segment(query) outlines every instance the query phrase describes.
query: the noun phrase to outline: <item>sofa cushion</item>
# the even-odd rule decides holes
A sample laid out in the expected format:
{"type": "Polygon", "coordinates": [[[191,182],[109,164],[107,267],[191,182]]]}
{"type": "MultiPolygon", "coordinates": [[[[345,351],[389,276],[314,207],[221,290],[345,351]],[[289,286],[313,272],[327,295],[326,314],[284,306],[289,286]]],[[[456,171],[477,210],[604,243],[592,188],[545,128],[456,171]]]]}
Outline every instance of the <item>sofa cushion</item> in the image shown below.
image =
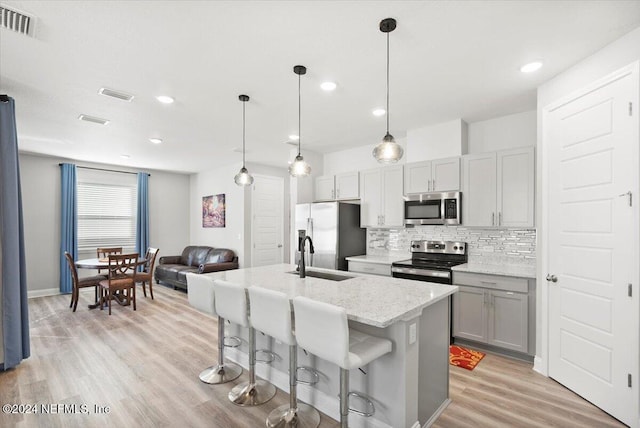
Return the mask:
{"type": "Polygon", "coordinates": [[[219,263],[230,262],[234,260],[235,256],[235,252],[229,249],[219,248],[215,248],[210,251],[206,259],[206,263],[219,263]]]}
{"type": "Polygon", "coordinates": [[[181,257],[181,264],[188,266],[192,266],[197,267],[201,264],[206,260],[207,256],[212,249],[212,247],[206,246],[187,246],[183,251],[181,257]]]}
{"type": "Polygon", "coordinates": [[[167,264],[156,267],[157,276],[164,280],[182,281],[187,279],[185,276],[187,272],[198,272],[196,267],[174,264],[167,264]],[[178,275],[183,272],[182,276],[178,275]]]}

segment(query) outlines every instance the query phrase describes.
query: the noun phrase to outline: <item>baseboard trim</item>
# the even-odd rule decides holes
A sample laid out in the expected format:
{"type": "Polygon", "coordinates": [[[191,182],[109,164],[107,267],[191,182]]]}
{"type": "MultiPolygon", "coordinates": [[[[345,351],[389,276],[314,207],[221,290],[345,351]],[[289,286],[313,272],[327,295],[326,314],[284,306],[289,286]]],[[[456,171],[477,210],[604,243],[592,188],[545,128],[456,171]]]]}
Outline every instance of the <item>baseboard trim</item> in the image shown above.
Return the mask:
{"type": "Polygon", "coordinates": [[[30,298],[42,297],[58,295],[61,294],[59,289],[57,288],[49,288],[51,289],[33,290],[29,290],[27,293],[27,297],[30,298]]]}
{"type": "Polygon", "coordinates": [[[432,426],[452,401],[451,400],[450,398],[447,398],[439,407],[429,419],[423,426],[423,428],[427,428],[432,426]]]}
{"type": "Polygon", "coordinates": [[[542,357],[536,355],[534,358],[533,370],[540,374],[548,377],[548,371],[545,362],[542,358],[542,357]]]}

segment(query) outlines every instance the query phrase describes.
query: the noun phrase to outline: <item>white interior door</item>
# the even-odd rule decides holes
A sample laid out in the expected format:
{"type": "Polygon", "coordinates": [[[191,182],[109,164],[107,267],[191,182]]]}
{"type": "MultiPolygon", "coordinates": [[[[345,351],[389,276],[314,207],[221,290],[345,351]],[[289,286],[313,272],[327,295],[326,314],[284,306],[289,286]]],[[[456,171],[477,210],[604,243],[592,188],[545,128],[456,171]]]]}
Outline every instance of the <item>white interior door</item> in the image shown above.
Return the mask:
{"type": "Polygon", "coordinates": [[[254,180],[252,195],[252,223],[251,228],[252,234],[251,263],[252,267],[283,263],[284,243],[283,227],[284,223],[283,211],[284,197],[284,180],[280,177],[254,175],[254,180]]]}
{"type": "Polygon", "coordinates": [[[548,277],[549,339],[549,375],[561,383],[628,425],[638,427],[639,306],[638,261],[638,169],[640,164],[638,149],[638,68],[637,64],[609,78],[546,111],[544,120],[545,144],[548,148],[549,186],[548,225],[548,272],[556,278],[548,277]]]}

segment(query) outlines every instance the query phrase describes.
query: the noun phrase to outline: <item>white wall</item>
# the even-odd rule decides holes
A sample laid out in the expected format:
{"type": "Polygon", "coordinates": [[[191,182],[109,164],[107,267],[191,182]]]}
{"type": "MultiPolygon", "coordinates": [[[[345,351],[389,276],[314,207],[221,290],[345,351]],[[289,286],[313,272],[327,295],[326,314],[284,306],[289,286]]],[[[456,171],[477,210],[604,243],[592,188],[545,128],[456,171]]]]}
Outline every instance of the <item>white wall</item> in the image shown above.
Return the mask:
{"type": "MultiPolygon", "coordinates": [[[[378,163],[372,154],[377,142],[372,144],[330,153],[324,154],[324,173],[318,175],[332,175],[341,173],[365,170],[379,167],[383,165],[378,163]]],[[[395,140],[405,149],[405,154],[399,163],[405,163],[406,159],[406,138],[399,138],[395,140]]]]}
{"type": "Polygon", "coordinates": [[[415,129],[407,130],[407,162],[413,162],[459,156],[466,154],[468,150],[467,135],[467,123],[460,119],[456,119],[451,121],[415,129]]]}
{"type": "Polygon", "coordinates": [[[245,193],[249,191],[244,187],[237,186],[233,180],[241,167],[241,163],[219,167],[210,171],[201,172],[190,176],[189,205],[190,245],[200,245],[231,249],[238,255],[240,267],[248,266],[249,262],[245,256],[244,238],[250,239],[250,235],[245,233],[245,221],[246,203],[245,193]],[[226,216],[226,224],[224,228],[203,228],[202,223],[202,198],[209,195],[225,194],[226,216]]]}
{"type": "MultiPolygon", "coordinates": [[[[135,172],[140,170],[123,167],[88,163],[53,157],[48,157],[21,153],[19,157],[21,172],[21,179],[28,289],[30,295],[39,295],[56,293],[59,288],[60,220],[60,162],[70,162],[78,165],[135,172]]],[[[184,246],[188,244],[188,201],[189,177],[184,174],[178,174],[159,171],[147,170],[151,175],[149,183],[150,244],[160,249],[160,255],[180,254],[184,246]]],[[[94,258],[96,253],[84,256],[94,258]]]]}
{"type": "MultiPolygon", "coordinates": [[[[463,155],[469,153],[480,153],[536,145],[536,111],[532,110],[468,124],[460,119],[407,131],[407,138],[397,140],[405,149],[405,153],[399,163],[408,163],[463,155]]],[[[376,144],[372,144],[330,153],[324,154],[324,171],[321,175],[332,175],[344,172],[359,171],[382,166],[372,157],[372,151],[376,144]]]]}
{"type": "Polygon", "coordinates": [[[469,140],[469,153],[481,153],[521,147],[535,146],[537,129],[536,120],[536,110],[499,117],[488,120],[470,123],[468,124],[469,140]]]}

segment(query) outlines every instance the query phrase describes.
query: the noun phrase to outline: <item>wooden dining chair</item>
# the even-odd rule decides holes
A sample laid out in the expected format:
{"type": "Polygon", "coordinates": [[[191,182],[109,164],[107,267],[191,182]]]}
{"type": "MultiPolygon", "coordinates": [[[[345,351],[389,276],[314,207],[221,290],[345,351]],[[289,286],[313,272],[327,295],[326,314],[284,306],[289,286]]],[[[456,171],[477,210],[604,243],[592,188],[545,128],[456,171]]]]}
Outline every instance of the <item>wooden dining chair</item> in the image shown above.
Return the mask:
{"type": "MultiPolygon", "coordinates": [[[[101,248],[97,248],[96,250],[98,259],[105,259],[109,257],[109,255],[114,254],[122,254],[123,252],[123,247],[103,247],[101,248]]],[[[98,273],[100,273],[102,269],[98,269],[98,273]]]]}
{"type": "Polygon", "coordinates": [[[70,308],[73,308],[73,312],[75,312],[79,298],[79,289],[81,288],[94,287],[94,296],[96,302],[97,300],[97,294],[99,282],[106,279],[106,275],[101,275],[79,278],[78,275],[76,266],[72,256],[68,252],[64,252],[71,273],[72,281],[72,288],[70,308]]]}
{"type": "Polygon", "coordinates": [[[135,291],[136,271],[138,259],[138,253],[131,254],[113,254],[109,255],[108,278],[99,282],[101,292],[100,295],[100,309],[103,310],[105,299],[109,309],[109,315],[111,315],[111,303],[116,292],[120,292],[122,297],[129,304],[133,304],[133,310],[136,311],[136,295],[135,291]]]}
{"type": "Polygon", "coordinates": [[[149,282],[149,289],[151,298],[154,299],[152,286],[153,282],[153,271],[155,263],[156,257],[160,249],[149,247],[146,253],[145,258],[145,262],[143,266],[143,270],[136,273],[136,283],[142,283],[143,293],[145,297],[147,296],[146,289],[146,283],[149,282]]]}

